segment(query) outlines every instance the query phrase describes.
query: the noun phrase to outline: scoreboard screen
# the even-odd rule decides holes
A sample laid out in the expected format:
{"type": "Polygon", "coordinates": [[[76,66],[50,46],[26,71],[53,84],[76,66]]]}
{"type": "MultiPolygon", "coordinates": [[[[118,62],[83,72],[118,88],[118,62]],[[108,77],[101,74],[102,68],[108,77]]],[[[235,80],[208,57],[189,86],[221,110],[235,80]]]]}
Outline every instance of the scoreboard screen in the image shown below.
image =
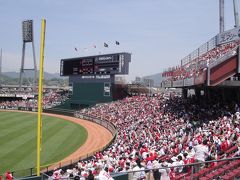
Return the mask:
{"type": "Polygon", "coordinates": [[[128,53],[117,53],[115,54],[110,54],[94,56],[67,59],[63,59],[61,60],[60,69],[60,75],[62,76],[77,75],[91,75],[112,74],[128,74],[128,66],[131,59],[131,55],[128,53]]]}

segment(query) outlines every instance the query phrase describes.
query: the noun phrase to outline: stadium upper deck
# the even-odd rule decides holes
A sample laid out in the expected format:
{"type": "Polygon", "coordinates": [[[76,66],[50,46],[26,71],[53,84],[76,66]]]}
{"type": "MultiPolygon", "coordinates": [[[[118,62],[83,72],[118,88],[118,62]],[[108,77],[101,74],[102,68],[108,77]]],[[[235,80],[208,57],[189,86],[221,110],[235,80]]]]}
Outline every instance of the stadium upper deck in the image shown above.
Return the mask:
{"type": "Polygon", "coordinates": [[[236,27],[236,28],[226,31],[215,36],[205,43],[181,60],[181,64],[178,66],[170,68],[162,73],[164,79],[162,83],[162,87],[184,87],[202,85],[213,86],[217,85],[240,72],[239,67],[238,48],[240,44],[240,27],[236,27]]]}

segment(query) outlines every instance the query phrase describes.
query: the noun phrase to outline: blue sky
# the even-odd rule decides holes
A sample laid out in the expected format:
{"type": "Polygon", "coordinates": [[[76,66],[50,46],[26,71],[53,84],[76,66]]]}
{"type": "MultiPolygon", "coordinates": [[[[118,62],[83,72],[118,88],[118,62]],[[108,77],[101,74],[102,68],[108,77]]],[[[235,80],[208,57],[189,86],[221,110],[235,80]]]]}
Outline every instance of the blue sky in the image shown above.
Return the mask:
{"type": "MultiPolygon", "coordinates": [[[[129,80],[133,79],[137,76],[143,76],[161,72],[166,68],[180,64],[180,60],[189,53],[214,36],[219,32],[219,7],[218,0],[109,0],[20,0],[0,0],[0,46],[3,50],[3,63],[2,67],[3,71],[19,71],[21,60],[22,39],[21,24],[23,20],[30,19],[34,19],[34,35],[37,63],[39,65],[40,35],[41,19],[45,18],[47,22],[46,31],[46,40],[44,69],[48,72],[59,72],[60,59],[82,56],[118,52],[128,52],[132,53],[132,61],[130,64],[130,72],[127,78],[129,80]],[[109,48],[102,47],[104,42],[109,43],[109,48]],[[119,46],[114,45],[115,40],[120,42],[119,46]],[[93,48],[94,44],[98,48],[93,48]],[[73,50],[76,47],[78,51],[73,50]]],[[[234,27],[233,7],[232,0],[225,0],[225,30],[230,29],[234,27]]],[[[27,44],[26,55],[26,64],[25,68],[32,67],[32,48],[30,44],[27,44]]]]}

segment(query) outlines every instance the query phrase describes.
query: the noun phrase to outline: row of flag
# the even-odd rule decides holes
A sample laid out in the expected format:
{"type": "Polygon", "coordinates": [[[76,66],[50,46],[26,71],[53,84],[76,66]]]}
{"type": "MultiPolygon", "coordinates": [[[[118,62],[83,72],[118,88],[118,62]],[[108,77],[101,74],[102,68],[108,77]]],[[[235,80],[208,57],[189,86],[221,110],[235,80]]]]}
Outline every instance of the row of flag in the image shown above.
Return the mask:
{"type": "MultiPolygon", "coordinates": [[[[105,41],[103,44],[104,47],[108,48],[109,46],[105,41]]],[[[120,45],[119,41],[115,41],[115,45],[120,45]]],[[[95,45],[93,45],[93,48],[97,48],[97,46],[95,45]]],[[[75,51],[79,51],[78,50],[75,46],[75,51]]],[[[88,48],[84,48],[84,50],[88,50],[88,48]]]]}

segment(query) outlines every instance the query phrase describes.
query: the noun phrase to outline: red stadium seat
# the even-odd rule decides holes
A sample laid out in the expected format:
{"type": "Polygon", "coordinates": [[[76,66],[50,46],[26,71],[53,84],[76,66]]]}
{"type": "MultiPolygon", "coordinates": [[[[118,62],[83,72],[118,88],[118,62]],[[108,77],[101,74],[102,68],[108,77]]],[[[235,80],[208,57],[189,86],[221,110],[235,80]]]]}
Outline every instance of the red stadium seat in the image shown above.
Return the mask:
{"type": "Polygon", "coordinates": [[[207,177],[201,177],[200,180],[211,180],[207,177]]]}
{"type": "Polygon", "coordinates": [[[184,178],[190,176],[190,173],[183,173],[185,174],[180,174],[175,177],[175,180],[177,180],[186,179],[184,178]]]}

